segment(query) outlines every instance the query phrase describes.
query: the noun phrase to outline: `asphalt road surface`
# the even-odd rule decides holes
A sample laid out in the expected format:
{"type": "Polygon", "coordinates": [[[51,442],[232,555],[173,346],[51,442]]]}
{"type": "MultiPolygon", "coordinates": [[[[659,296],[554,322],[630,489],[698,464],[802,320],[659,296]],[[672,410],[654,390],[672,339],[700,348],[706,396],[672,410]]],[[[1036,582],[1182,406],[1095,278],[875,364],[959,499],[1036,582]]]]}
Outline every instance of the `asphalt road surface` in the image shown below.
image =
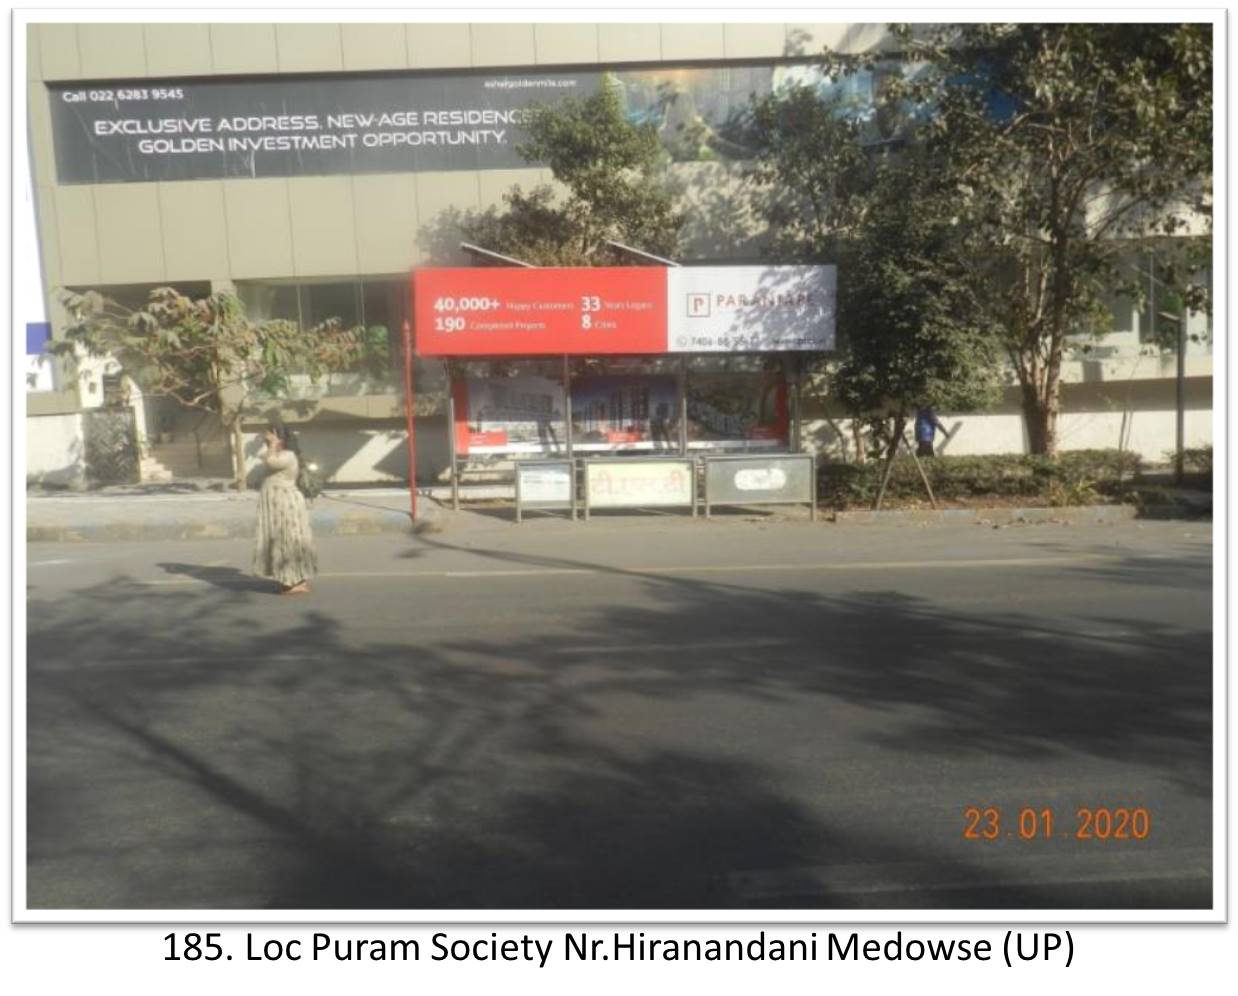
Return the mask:
{"type": "Polygon", "coordinates": [[[1069,527],[848,527],[732,516],[713,521],[628,517],[448,528],[415,536],[331,538],[320,543],[323,573],[309,598],[278,598],[249,576],[247,543],[33,544],[27,548],[27,896],[31,908],[204,909],[1200,908],[1212,904],[1212,538],[1209,524],[1179,522],[1069,527]]]}

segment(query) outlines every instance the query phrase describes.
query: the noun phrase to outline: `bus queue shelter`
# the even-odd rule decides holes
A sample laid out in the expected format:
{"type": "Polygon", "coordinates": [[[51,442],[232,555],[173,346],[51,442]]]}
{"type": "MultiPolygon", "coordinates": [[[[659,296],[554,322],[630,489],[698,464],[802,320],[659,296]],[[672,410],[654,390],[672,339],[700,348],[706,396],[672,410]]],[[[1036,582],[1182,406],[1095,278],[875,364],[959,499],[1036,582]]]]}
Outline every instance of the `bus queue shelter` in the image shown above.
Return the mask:
{"type": "Polygon", "coordinates": [[[476,459],[513,461],[677,457],[726,452],[791,452],[799,450],[799,356],[834,349],[836,274],[834,266],[419,268],[411,276],[413,327],[405,337],[406,402],[412,423],[412,356],[445,359],[449,373],[448,428],[454,505],[458,506],[460,463],[476,459]]]}

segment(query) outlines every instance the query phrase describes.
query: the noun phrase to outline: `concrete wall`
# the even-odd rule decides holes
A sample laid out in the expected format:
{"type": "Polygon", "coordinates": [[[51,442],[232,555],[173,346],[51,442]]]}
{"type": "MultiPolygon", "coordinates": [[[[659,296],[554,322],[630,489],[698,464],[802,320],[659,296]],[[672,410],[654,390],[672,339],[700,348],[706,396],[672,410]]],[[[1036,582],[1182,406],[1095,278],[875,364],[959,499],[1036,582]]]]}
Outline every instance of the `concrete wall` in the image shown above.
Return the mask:
{"type": "Polygon", "coordinates": [[[58,487],[80,488],[85,486],[85,470],[82,419],[81,414],[28,416],[26,420],[26,485],[40,484],[58,487]]]}
{"type": "MultiPolygon", "coordinates": [[[[1157,380],[1120,385],[1074,384],[1063,387],[1063,412],[1059,421],[1059,445],[1062,450],[1101,449],[1123,449],[1138,453],[1149,463],[1166,463],[1176,444],[1176,405],[1173,381],[1157,380]]],[[[959,456],[1027,452],[1027,438],[1016,391],[1010,390],[994,410],[981,414],[956,415],[939,411],[942,422],[950,429],[959,428],[941,452],[959,456]]],[[[1185,420],[1185,447],[1192,448],[1213,444],[1212,378],[1192,378],[1187,381],[1185,420]]],[[[850,459],[854,449],[849,419],[806,418],[803,436],[804,448],[850,459]]],[[[939,434],[937,444],[944,442],[939,434]]]]}
{"type": "MultiPolygon", "coordinates": [[[[295,427],[304,454],[318,465],[326,481],[333,484],[405,483],[407,478],[407,447],[404,421],[400,420],[379,425],[338,422],[300,424],[295,427]]],[[[426,485],[442,480],[450,462],[445,416],[427,416],[416,419],[416,454],[418,483],[426,485]]],[[[263,446],[260,431],[246,431],[245,436],[246,468],[251,481],[257,480],[258,455],[263,446]]]]}

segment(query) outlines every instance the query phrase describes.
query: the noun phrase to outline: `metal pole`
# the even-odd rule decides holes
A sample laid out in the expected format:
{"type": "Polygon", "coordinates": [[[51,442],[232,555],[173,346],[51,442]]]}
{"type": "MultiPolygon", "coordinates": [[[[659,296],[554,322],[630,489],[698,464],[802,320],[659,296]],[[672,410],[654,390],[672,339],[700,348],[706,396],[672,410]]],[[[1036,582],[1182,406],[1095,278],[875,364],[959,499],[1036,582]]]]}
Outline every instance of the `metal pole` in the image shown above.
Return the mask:
{"type": "Polygon", "coordinates": [[[679,381],[679,433],[680,455],[686,457],[688,453],[687,397],[688,360],[686,354],[681,354],[680,358],[679,381]]]}
{"type": "Polygon", "coordinates": [[[811,456],[810,471],[810,521],[816,522],[818,501],[817,492],[817,466],[816,455],[811,456]]]}
{"type": "Polygon", "coordinates": [[[570,380],[571,376],[569,357],[565,354],[562,360],[564,398],[564,432],[566,455],[570,463],[573,458],[571,388],[570,380]]]}
{"type": "Polygon", "coordinates": [[[410,508],[410,518],[416,521],[416,473],[414,408],[415,404],[413,366],[413,350],[412,331],[410,322],[406,318],[402,327],[402,337],[404,365],[404,387],[407,436],[408,472],[410,508]]]}
{"type": "Polygon", "coordinates": [[[1181,486],[1184,478],[1185,394],[1186,309],[1179,319],[1178,338],[1176,394],[1176,445],[1174,478],[1177,485],[1181,486]]]}
{"type": "Polygon", "coordinates": [[[576,468],[573,456],[571,390],[571,368],[569,355],[564,354],[562,360],[564,398],[565,444],[567,460],[569,468],[570,494],[570,511],[572,522],[577,519],[576,468]]]}
{"type": "Polygon", "coordinates": [[[790,399],[792,420],[789,444],[789,452],[799,452],[801,445],[799,356],[792,358],[784,358],[784,377],[789,371],[791,375],[791,395],[790,399]]]}
{"type": "Polygon", "coordinates": [[[456,417],[454,393],[455,379],[449,363],[448,420],[448,432],[452,494],[452,504],[453,510],[459,511],[459,480],[456,438],[456,417]]]}

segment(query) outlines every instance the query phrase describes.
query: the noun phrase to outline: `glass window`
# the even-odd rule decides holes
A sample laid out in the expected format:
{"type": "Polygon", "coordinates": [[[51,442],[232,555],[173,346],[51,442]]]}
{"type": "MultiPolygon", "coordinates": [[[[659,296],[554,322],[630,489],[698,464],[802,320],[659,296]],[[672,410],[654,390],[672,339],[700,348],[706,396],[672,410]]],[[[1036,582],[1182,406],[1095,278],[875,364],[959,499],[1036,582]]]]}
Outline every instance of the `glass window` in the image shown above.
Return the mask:
{"type": "Polygon", "coordinates": [[[366,331],[370,366],[376,370],[380,362],[380,354],[385,355],[387,366],[393,371],[400,371],[402,362],[402,329],[406,316],[407,284],[403,281],[364,282],[361,287],[362,301],[362,323],[366,331]]]}
{"type": "Polygon", "coordinates": [[[1130,332],[1136,329],[1136,300],[1131,296],[1111,289],[1103,292],[1101,296],[1101,303],[1108,316],[1108,327],[1102,331],[1117,333],[1130,332]]]}
{"type": "Polygon", "coordinates": [[[254,321],[285,320],[300,323],[301,319],[298,286],[293,284],[240,283],[236,285],[237,294],[245,307],[247,316],[254,321]]]}
{"type": "Polygon", "coordinates": [[[335,318],[344,328],[351,328],[360,324],[362,318],[360,288],[359,283],[305,284],[300,287],[301,322],[304,328],[310,328],[335,318]]]}

